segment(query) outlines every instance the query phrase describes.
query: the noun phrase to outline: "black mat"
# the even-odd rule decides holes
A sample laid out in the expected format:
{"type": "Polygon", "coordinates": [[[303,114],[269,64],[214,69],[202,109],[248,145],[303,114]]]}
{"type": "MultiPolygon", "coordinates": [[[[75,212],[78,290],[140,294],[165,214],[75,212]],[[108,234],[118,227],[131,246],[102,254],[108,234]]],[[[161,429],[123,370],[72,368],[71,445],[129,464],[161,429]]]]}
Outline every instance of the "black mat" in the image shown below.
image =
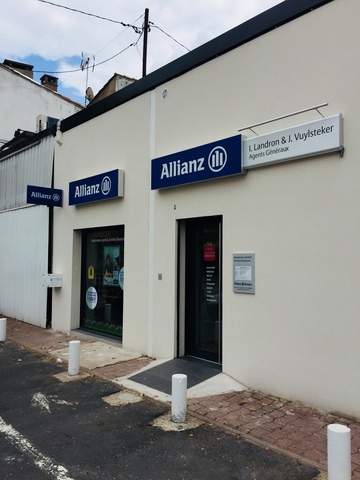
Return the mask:
{"type": "Polygon", "coordinates": [[[174,359],[130,377],[130,380],[171,395],[172,374],[183,374],[187,375],[187,388],[190,388],[222,372],[221,365],[216,364],[195,358],[191,357],[183,357],[174,359]]]}

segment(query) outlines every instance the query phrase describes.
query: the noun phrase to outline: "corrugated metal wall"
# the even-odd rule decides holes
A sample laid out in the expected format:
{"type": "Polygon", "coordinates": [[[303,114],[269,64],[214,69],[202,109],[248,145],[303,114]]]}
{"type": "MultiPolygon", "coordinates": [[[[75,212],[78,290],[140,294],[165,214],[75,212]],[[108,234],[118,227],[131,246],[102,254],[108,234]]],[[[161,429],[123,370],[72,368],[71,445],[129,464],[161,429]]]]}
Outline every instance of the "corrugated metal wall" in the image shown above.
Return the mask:
{"type": "Polygon", "coordinates": [[[49,209],[45,206],[26,206],[26,192],[28,184],[51,187],[52,170],[54,146],[54,137],[50,135],[32,147],[11,156],[0,161],[0,314],[19,319],[32,324],[45,327],[46,323],[47,289],[42,286],[42,275],[48,271],[48,257],[49,209]]]}
{"type": "Polygon", "coordinates": [[[54,149],[54,137],[49,135],[33,146],[0,161],[0,211],[2,211],[26,205],[26,193],[28,184],[46,187],[51,187],[52,168],[54,149]]]}
{"type": "Polygon", "coordinates": [[[36,207],[26,208],[0,213],[0,243],[1,247],[0,262],[0,310],[3,315],[22,320],[35,325],[46,327],[47,288],[42,286],[42,274],[47,273],[48,255],[48,206],[36,206],[36,207]]]}

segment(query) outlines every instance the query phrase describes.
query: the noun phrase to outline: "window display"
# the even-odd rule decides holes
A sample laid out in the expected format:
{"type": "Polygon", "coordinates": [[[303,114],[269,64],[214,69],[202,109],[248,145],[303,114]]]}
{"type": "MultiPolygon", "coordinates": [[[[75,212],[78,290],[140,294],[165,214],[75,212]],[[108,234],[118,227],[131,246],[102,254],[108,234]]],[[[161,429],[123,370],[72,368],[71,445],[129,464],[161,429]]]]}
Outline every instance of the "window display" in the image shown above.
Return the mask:
{"type": "Polygon", "coordinates": [[[82,266],[81,311],[81,328],[90,329],[105,333],[122,337],[123,313],[124,269],[124,226],[106,228],[83,231],[82,266]]]}

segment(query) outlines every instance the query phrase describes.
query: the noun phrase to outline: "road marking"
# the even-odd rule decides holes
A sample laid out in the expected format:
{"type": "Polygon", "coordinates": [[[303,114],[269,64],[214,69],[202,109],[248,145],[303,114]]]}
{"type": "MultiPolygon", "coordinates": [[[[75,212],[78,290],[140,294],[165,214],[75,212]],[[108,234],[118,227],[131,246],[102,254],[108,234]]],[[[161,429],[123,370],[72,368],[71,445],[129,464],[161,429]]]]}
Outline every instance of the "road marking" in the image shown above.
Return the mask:
{"type": "Polygon", "coordinates": [[[59,400],[58,401],[57,396],[51,396],[47,398],[44,394],[40,393],[37,393],[33,395],[31,403],[32,406],[39,406],[39,407],[48,411],[48,413],[51,413],[50,406],[50,401],[56,404],[61,405],[66,405],[71,406],[75,404],[77,404],[77,402],[74,403],[68,402],[64,400],[59,400]]]}
{"type": "Polygon", "coordinates": [[[33,395],[31,404],[34,406],[38,406],[37,405],[51,413],[50,410],[49,402],[43,393],[37,393],[33,395]]]}
{"type": "Polygon", "coordinates": [[[46,473],[53,476],[57,480],[75,480],[68,476],[67,477],[68,470],[64,467],[55,463],[51,458],[47,457],[40,452],[24,437],[10,425],[5,423],[1,416],[0,418],[0,433],[3,433],[11,444],[23,453],[29,456],[33,460],[34,464],[46,473]]]}

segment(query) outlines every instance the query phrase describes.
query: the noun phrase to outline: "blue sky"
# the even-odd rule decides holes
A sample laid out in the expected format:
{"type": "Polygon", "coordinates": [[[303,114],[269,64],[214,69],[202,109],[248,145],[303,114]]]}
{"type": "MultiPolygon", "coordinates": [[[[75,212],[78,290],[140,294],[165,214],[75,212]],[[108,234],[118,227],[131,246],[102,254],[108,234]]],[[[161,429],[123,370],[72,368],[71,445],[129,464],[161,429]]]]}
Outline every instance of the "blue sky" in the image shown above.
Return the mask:
{"type": "MultiPolygon", "coordinates": [[[[80,72],[62,74],[56,73],[63,70],[59,70],[59,61],[47,60],[38,55],[30,55],[21,59],[21,61],[34,66],[33,73],[33,79],[40,83],[40,78],[46,73],[47,73],[59,78],[58,83],[58,92],[74,101],[84,105],[85,103],[85,95],[81,95],[78,88],[75,86],[67,86],[67,83],[62,80],[68,78],[69,78],[76,73],[79,76],[80,72]]],[[[77,65],[79,69],[82,59],[81,55],[62,59],[72,65],[77,65]]],[[[86,72],[82,70],[81,74],[84,84],[84,93],[86,89],[86,72]]]]}
{"type": "Polygon", "coordinates": [[[280,2],[280,0],[250,0],[235,2],[231,0],[162,0],[109,0],[103,3],[96,0],[55,0],[51,3],[45,0],[4,0],[2,7],[0,37],[0,62],[7,59],[28,63],[34,66],[34,79],[38,81],[45,71],[59,78],[58,92],[84,105],[86,87],[90,86],[96,94],[116,72],[132,78],[140,78],[142,74],[142,52],[143,40],[137,28],[141,30],[143,24],[145,8],[149,8],[149,19],[152,23],[148,38],[147,69],[148,73],[166,64],[193,49],[280,2]],[[95,59],[95,70],[81,71],[82,51],[95,59]]]}

